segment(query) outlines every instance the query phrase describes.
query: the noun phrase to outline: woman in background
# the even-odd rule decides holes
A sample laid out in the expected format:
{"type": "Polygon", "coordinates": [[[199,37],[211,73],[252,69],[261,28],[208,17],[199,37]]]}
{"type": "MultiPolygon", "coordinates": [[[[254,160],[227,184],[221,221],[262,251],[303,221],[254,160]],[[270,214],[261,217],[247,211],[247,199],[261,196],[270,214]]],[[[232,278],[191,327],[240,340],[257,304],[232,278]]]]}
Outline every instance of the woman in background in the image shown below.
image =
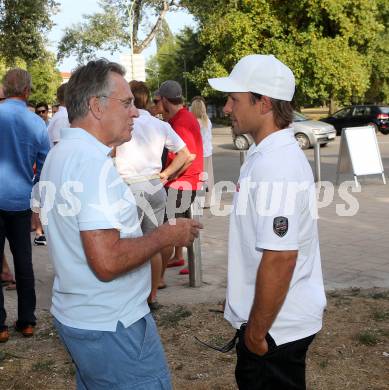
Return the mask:
{"type": "Polygon", "coordinates": [[[206,190],[205,202],[204,203],[204,208],[208,208],[211,206],[213,187],[214,189],[214,179],[212,157],[212,124],[207,114],[204,97],[197,96],[192,99],[191,111],[196,117],[199,123],[203,142],[204,173],[206,174],[203,178],[206,190]]]}

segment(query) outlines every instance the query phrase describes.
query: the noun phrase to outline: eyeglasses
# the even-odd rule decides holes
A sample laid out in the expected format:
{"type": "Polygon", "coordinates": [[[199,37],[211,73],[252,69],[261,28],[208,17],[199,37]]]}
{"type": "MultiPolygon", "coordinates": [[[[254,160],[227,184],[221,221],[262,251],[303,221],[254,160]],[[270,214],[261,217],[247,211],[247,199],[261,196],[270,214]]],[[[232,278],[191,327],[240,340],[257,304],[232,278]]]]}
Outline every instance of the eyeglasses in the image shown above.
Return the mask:
{"type": "Polygon", "coordinates": [[[99,96],[100,98],[104,98],[116,100],[120,101],[123,106],[125,109],[129,109],[130,107],[134,106],[134,98],[123,99],[107,96],[101,95],[103,96],[99,96]]]}
{"type": "Polygon", "coordinates": [[[156,105],[162,100],[160,99],[153,99],[153,103],[156,105]]]}
{"type": "Polygon", "coordinates": [[[47,110],[38,110],[35,112],[39,115],[43,114],[47,112],[47,110]]]}

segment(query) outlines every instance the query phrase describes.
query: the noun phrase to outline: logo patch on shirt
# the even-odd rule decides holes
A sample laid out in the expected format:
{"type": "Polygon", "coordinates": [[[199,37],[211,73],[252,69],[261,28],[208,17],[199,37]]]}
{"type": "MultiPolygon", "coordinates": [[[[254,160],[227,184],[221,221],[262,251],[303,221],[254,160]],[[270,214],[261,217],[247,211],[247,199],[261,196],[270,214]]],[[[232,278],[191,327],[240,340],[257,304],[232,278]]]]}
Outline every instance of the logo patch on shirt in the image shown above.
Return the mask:
{"type": "Polygon", "coordinates": [[[273,223],[273,229],[274,233],[280,237],[281,237],[285,236],[288,230],[288,218],[281,216],[274,218],[273,223]]]}

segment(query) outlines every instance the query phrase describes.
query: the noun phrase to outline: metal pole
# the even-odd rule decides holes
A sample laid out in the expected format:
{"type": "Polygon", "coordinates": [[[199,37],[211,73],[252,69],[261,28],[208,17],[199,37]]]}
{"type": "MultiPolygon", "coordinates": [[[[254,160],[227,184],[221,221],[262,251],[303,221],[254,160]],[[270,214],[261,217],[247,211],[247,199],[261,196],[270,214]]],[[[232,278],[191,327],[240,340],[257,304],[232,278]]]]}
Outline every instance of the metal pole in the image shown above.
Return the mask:
{"type": "MultiPolygon", "coordinates": [[[[202,284],[202,268],[201,249],[200,236],[194,240],[193,244],[189,247],[187,247],[188,255],[189,279],[189,287],[200,287],[202,284]]],[[[199,220],[199,211],[201,207],[200,201],[197,196],[188,211],[189,218],[199,220]]]]}
{"type": "Polygon", "coordinates": [[[321,171],[320,152],[320,143],[316,142],[314,145],[314,153],[315,171],[315,182],[321,182],[321,171]]]}
{"type": "Polygon", "coordinates": [[[242,166],[247,156],[247,150],[243,150],[243,152],[241,149],[240,154],[240,166],[242,166]]]}

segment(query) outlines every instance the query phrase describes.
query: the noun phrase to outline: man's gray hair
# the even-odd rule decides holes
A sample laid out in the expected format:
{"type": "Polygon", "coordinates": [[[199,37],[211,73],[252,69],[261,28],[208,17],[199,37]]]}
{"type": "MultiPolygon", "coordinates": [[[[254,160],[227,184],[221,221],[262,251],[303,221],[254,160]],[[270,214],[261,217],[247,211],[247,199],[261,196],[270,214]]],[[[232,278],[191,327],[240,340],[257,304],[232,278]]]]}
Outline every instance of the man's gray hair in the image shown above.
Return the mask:
{"type": "Polygon", "coordinates": [[[13,97],[23,97],[26,92],[30,93],[32,88],[32,81],[31,76],[26,70],[18,68],[13,68],[6,73],[3,78],[3,93],[6,98],[13,97]]]}
{"type": "Polygon", "coordinates": [[[83,118],[89,113],[89,100],[93,97],[110,96],[113,87],[110,82],[109,73],[114,72],[124,77],[125,72],[124,68],[119,64],[114,62],[110,62],[105,59],[99,59],[99,60],[87,62],[89,63],[76,69],[67,83],[65,98],[65,103],[67,110],[70,124],[73,120],[83,118]]]}

